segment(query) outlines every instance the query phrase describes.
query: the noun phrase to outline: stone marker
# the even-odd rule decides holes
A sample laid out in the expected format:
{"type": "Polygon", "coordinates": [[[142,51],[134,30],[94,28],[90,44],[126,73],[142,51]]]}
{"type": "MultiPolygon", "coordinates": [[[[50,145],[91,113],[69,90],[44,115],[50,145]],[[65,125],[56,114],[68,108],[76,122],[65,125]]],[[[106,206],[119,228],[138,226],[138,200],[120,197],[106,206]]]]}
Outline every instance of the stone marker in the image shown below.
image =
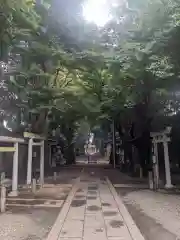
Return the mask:
{"type": "Polygon", "coordinates": [[[143,176],[143,170],[140,166],[140,177],[142,180],[143,176]]]}
{"type": "Polygon", "coordinates": [[[2,172],[1,175],[1,185],[2,185],[5,179],[5,172],[2,172]]]}
{"type": "Polygon", "coordinates": [[[57,172],[54,172],[53,178],[55,182],[57,179],[57,172]]]}
{"type": "Polygon", "coordinates": [[[149,187],[150,189],[154,189],[153,179],[153,175],[152,171],[149,171],[148,176],[149,174],[148,178],[149,176],[149,187]]]}
{"type": "Polygon", "coordinates": [[[32,191],[34,195],[36,192],[36,179],[34,177],[32,180],[32,191]]]}
{"type": "Polygon", "coordinates": [[[5,186],[1,186],[1,202],[0,200],[1,211],[3,214],[6,210],[6,187],[5,186]]]}

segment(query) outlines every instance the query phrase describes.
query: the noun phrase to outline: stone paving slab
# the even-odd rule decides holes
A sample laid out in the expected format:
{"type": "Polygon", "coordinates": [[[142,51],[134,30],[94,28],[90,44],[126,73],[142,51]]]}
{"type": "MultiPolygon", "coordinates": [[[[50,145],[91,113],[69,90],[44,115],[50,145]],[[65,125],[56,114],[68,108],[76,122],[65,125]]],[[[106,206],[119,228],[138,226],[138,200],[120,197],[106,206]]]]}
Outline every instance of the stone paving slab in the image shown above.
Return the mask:
{"type": "Polygon", "coordinates": [[[117,217],[118,218],[109,219],[105,220],[107,235],[109,237],[121,237],[121,238],[123,237],[128,240],[132,240],[132,238],[131,238],[127,228],[123,221],[122,221],[117,217]]]}
{"type": "MultiPolygon", "coordinates": [[[[69,210],[66,209],[66,214],[63,219],[61,218],[58,236],[55,236],[53,240],[143,240],[143,238],[133,238],[130,232],[129,225],[128,227],[126,223],[118,205],[116,197],[113,195],[111,187],[108,182],[100,179],[94,176],[88,176],[84,173],[80,181],[76,187],[76,190],[71,197],[71,201],[68,202],[69,210]]],[[[58,226],[58,221],[55,225],[58,226]]]]}
{"type": "Polygon", "coordinates": [[[76,238],[74,237],[78,238],[78,237],[82,238],[83,232],[83,220],[71,220],[67,219],[64,224],[60,233],[60,239],[61,237],[76,238]]]}
{"type": "Polygon", "coordinates": [[[86,215],[85,217],[84,224],[84,228],[94,227],[95,228],[100,228],[98,229],[104,228],[104,220],[102,215],[100,214],[98,215],[86,215]]]}

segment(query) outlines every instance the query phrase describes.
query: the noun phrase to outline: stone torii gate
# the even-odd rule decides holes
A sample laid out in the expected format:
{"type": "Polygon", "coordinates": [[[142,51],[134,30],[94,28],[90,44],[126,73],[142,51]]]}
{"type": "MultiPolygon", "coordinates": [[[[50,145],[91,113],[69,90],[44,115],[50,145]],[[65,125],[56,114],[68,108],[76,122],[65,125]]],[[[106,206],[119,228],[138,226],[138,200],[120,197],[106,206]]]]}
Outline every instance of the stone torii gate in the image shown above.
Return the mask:
{"type": "Polygon", "coordinates": [[[164,131],[160,132],[152,132],[151,135],[152,139],[153,137],[152,144],[153,142],[154,154],[156,163],[157,170],[156,168],[157,179],[159,179],[158,159],[158,143],[163,143],[164,152],[165,170],[166,181],[165,188],[172,188],[173,186],[171,182],[171,178],[170,165],[169,159],[168,142],[170,142],[171,141],[169,135],[171,131],[171,127],[167,127],[164,131]]]}
{"type": "Polygon", "coordinates": [[[32,182],[32,160],[33,146],[39,146],[40,148],[40,184],[43,185],[44,183],[44,142],[45,138],[36,134],[31,133],[27,132],[24,132],[24,138],[27,138],[28,140],[28,156],[27,173],[27,185],[30,185],[32,182]]]}
{"type": "Polygon", "coordinates": [[[25,143],[24,139],[10,137],[4,136],[0,136],[0,143],[6,143],[13,144],[13,147],[6,146],[4,147],[0,147],[0,152],[13,152],[13,163],[12,180],[12,190],[9,194],[9,196],[18,196],[18,162],[19,148],[19,144],[23,144],[25,143]]]}

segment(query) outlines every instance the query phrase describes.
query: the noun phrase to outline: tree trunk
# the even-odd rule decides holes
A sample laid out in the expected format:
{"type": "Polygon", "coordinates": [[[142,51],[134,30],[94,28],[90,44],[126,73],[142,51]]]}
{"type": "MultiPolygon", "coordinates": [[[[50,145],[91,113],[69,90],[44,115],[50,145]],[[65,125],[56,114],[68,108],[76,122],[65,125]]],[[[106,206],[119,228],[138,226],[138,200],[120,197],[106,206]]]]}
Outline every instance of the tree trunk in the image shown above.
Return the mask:
{"type": "Polygon", "coordinates": [[[44,110],[42,111],[41,111],[39,115],[37,120],[32,123],[32,127],[30,128],[32,128],[32,132],[34,133],[38,133],[40,134],[45,133],[46,129],[47,120],[46,122],[47,111],[45,110],[44,110]]]}
{"type": "Polygon", "coordinates": [[[73,143],[74,133],[74,131],[73,127],[68,127],[72,125],[70,124],[62,124],[62,133],[65,137],[67,141],[66,144],[66,145],[64,149],[64,156],[66,160],[66,164],[74,164],[75,162],[75,143],[73,143]]]}
{"type": "Polygon", "coordinates": [[[65,152],[66,160],[66,164],[68,165],[75,164],[75,157],[74,144],[72,144],[69,146],[68,147],[65,152]]]}
{"type": "Polygon", "coordinates": [[[141,127],[140,132],[138,137],[137,138],[135,133],[135,138],[130,142],[137,148],[138,152],[139,158],[139,163],[143,171],[143,176],[146,177],[147,177],[148,171],[152,168],[151,155],[152,144],[150,136],[150,125],[151,119],[146,118],[143,122],[138,123],[140,126],[141,127]]]}
{"type": "MultiPolygon", "coordinates": [[[[109,163],[109,164],[114,165],[114,156],[113,149],[113,145],[112,143],[110,156],[109,163]]],[[[118,162],[118,155],[116,154],[116,150],[115,153],[115,163],[117,166],[118,162]]]]}

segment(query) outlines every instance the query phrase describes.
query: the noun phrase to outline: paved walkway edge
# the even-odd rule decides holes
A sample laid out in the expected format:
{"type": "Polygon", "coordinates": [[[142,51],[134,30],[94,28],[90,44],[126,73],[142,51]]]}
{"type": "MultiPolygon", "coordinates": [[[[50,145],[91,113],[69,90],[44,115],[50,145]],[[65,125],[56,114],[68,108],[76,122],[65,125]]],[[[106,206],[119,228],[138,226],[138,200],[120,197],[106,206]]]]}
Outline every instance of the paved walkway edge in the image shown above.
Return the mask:
{"type": "Polygon", "coordinates": [[[131,216],[120,197],[117,193],[115,189],[110,181],[108,177],[106,177],[106,180],[108,184],[110,190],[117,204],[119,210],[129,231],[131,236],[133,240],[145,240],[145,239],[141,233],[139,229],[135,223],[131,216]]]}
{"type": "Polygon", "coordinates": [[[65,202],[53,226],[46,239],[47,240],[58,240],[59,234],[62,228],[64,222],[69,210],[70,206],[75,194],[78,189],[78,184],[80,181],[80,177],[78,177],[75,182],[65,202]]]}

